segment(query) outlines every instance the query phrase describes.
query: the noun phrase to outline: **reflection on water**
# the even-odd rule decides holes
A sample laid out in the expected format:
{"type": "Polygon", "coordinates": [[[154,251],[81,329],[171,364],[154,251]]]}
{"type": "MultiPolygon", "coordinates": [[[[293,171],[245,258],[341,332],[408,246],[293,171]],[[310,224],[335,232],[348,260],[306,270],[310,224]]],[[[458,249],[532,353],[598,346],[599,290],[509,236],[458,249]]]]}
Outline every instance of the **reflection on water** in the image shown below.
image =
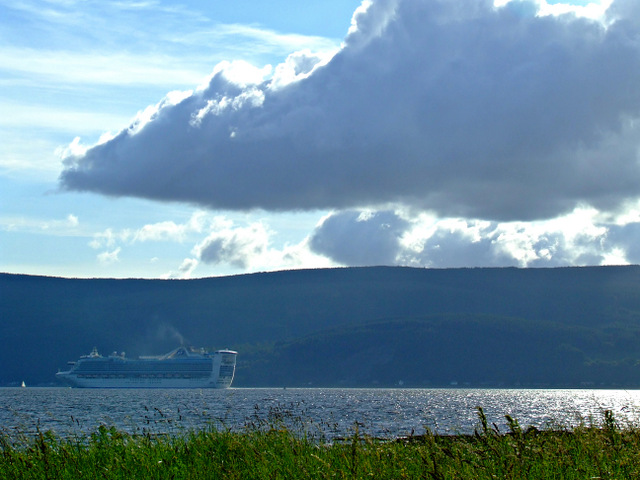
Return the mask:
{"type": "Polygon", "coordinates": [[[270,421],[281,421],[296,429],[311,429],[311,434],[319,434],[329,437],[350,435],[357,421],[360,431],[373,436],[389,438],[423,432],[426,427],[439,434],[471,433],[478,424],[476,407],[481,406],[489,419],[502,430],[506,430],[505,413],[515,417],[523,427],[573,426],[583,422],[601,422],[604,410],[611,410],[618,421],[637,424],[640,412],[640,391],[615,390],[441,389],[240,389],[218,390],[91,390],[60,388],[0,388],[0,430],[12,435],[50,429],[62,435],[78,435],[93,431],[97,426],[104,424],[131,432],[169,433],[178,434],[187,430],[211,427],[236,430],[270,421]]]}

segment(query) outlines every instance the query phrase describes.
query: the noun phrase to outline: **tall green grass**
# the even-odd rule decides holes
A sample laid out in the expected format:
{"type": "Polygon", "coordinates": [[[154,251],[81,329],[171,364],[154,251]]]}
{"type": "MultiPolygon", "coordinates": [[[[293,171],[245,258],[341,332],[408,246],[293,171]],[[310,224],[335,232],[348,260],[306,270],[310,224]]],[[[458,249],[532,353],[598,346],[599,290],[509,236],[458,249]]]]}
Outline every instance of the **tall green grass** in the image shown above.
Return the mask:
{"type": "Polygon", "coordinates": [[[16,438],[0,434],[0,479],[132,479],[197,479],[201,478],[244,479],[397,479],[405,478],[438,479],[515,479],[519,478],[562,479],[607,479],[640,478],[640,430],[632,425],[619,425],[610,411],[605,411],[601,422],[576,427],[541,430],[534,428],[522,429],[516,420],[506,415],[509,431],[501,433],[496,426],[489,423],[483,411],[478,409],[479,423],[474,435],[439,436],[428,431],[421,435],[391,440],[379,440],[361,434],[357,423],[350,437],[332,442],[289,427],[278,421],[251,424],[239,432],[214,427],[174,435],[128,434],[111,427],[101,426],[93,433],[85,437],[62,438],[50,432],[40,432],[30,437],[16,438]]]}

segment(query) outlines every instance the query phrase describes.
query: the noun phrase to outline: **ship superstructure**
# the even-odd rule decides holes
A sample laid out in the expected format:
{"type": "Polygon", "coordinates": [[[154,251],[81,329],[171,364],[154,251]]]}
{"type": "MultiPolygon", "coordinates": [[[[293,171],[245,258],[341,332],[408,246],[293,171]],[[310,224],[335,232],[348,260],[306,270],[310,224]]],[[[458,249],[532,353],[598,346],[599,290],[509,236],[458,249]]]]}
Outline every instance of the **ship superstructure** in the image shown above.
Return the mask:
{"type": "Polygon", "coordinates": [[[237,352],[230,350],[218,350],[210,353],[202,349],[196,349],[182,346],[164,355],[158,356],[146,356],[135,359],[127,358],[123,352],[119,354],[115,352],[108,356],[101,356],[95,347],[89,355],[85,355],[75,362],[68,362],[72,366],[68,371],[58,372],[55,377],[72,386],[87,388],[229,388],[234,378],[237,352]]]}

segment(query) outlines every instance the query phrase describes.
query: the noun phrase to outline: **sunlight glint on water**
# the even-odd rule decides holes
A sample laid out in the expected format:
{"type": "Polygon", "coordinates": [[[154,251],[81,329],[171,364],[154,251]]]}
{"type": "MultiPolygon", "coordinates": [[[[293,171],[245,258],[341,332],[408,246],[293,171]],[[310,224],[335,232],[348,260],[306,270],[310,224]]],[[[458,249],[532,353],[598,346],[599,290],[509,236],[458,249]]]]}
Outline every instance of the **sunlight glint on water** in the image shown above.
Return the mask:
{"type": "Polygon", "coordinates": [[[440,434],[471,433],[478,424],[476,407],[483,408],[490,422],[494,422],[502,431],[506,431],[505,413],[515,417],[523,427],[573,426],[583,422],[601,422],[605,410],[611,410],[618,421],[637,424],[640,417],[640,391],[615,390],[445,389],[240,389],[218,390],[91,390],[60,388],[0,388],[0,428],[6,433],[29,433],[51,429],[62,435],[86,434],[102,424],[132,432],[170,433],[178,434],[187,430],[205,428],[209,426],[239,430],[250,424],[280,420],[293,428],[314,430],[329,438],[350,435],[357,421],[360,431],[373,436],[386,438],[423,433],[426,427],[440,434]]]}

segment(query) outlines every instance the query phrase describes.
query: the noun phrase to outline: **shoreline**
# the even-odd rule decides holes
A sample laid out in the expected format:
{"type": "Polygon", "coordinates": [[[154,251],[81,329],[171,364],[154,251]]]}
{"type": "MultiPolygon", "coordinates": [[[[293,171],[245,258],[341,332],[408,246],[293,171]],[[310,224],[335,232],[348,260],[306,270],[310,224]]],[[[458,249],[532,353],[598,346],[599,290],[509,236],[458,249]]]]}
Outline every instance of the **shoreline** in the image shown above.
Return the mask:
{"type": "Polygon", "coordinates": [[[633,425],[621,426],[609,410],[604,412],[601,424],[556,429],[521,428],[516,420],[505,414],[510,430],[501,433],[495,424],[489,424],[482,409],[478,409],[479,424],[473,434],[440,435],[429,432],[386,440],[373,438],[360,433],[357,422],[351,436],[329,442],[290,430],[277,420],[267,423],[250,425],[242,432],[212,429],[187,431],[179,435],[144,433],[131,435],[112,427],[101,426],[88,436],[63,439],[48,431],[22,437],[19,442],[11,440],[0,431],[0,478],[29,479],[52,478],[68,479],[101,478],[113,479],[136,478],[179,479],[196,478],[276,478],[299,479],[358,478],[487,478],[638,478],[640,474],[640,429],[633,425]]]}

